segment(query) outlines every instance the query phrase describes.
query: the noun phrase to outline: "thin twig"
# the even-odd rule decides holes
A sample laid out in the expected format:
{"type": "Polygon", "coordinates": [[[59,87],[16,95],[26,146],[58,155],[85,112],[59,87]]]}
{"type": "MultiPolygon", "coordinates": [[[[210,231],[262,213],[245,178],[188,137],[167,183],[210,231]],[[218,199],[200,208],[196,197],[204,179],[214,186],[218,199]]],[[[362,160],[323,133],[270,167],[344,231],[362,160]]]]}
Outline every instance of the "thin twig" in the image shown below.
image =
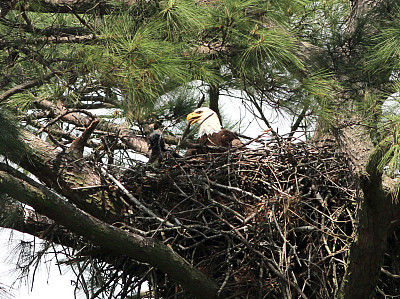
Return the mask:
{"type": "MultiPolygon", "coordinates": [[[[109,178],[115,184],[116,184],[119,189],[135,204],[138,208],[157,220],[164,225],[168,227],[173,227],[175,226],[168,221],[161,218],[145,206],[130,193],[121,183],[110,174],[103,168],[101,168],[101,170],[102,174],[109,178]]],[[[128,206],[130,205],[126,203],[128,206]]]]}

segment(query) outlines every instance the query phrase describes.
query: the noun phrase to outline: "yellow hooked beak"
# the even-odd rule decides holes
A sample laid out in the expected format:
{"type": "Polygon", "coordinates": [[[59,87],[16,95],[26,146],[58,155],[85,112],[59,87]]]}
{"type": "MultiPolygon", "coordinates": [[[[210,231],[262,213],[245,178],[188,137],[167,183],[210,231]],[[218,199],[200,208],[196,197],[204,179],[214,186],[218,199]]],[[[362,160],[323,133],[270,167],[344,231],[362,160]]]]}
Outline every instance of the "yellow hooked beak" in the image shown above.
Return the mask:
{"type": "Polygon", "coordinates": [[[188,120],[190,124],[191,125],[195,123],[200,119],[200,115],[198,113],[194,112],[193,112],[189,114],[188,113],[186,120],[187,118],[187,122],[188,120]]]}

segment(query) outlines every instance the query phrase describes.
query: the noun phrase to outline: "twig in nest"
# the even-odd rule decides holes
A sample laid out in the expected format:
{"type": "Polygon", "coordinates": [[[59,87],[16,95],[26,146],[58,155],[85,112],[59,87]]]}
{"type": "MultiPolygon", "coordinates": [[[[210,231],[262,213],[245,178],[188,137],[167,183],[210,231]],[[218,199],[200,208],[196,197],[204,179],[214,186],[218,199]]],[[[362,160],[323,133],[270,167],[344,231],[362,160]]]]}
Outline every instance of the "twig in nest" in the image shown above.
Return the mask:
{"type": "MultiPolygon", "coordinates": [[[[159,222],[168,227],[173,227],[175,226],[168,221],[159,217],[153,212],[145,206],[130,193],[121,183],[110,174],[103,168],[101,168],[101,171],[103,175],[107,177],[115,184],[116,184],[119,189],[136,205],[139,209],[158,220],[159,222]]],[[[130,206],[125,200],[124,203],[128,206],[130,206]]]]}

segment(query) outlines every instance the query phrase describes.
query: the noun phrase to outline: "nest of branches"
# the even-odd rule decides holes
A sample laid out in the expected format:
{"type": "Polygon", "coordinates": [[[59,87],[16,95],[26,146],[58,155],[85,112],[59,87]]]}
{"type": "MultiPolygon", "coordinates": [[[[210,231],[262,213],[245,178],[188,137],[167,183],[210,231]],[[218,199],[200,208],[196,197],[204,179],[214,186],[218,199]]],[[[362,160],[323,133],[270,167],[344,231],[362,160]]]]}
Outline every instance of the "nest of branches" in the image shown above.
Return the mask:
{"type": "MultiPolygon", "coordinates": [[[[162,240],[193,265],[218,282],[221,294],[227,298],[283,298],[298,297],[331,298],[338,292],[344,275],[345,259],[355,227],[355,215],[357,207],[357,189],[348,167],[345,157],[331,146],[316,146],[303,142],[291,142],[285,138],[275,139],[265,142],[262,147],[194,157],[189,159],[167,159],[158,166],[140,165],[124,173],[122,180],[125,189],[125,200],[132,207],[126,210],[126,226],[138,233],[162,240]]],[[[181,292],[181,288],[164,276],[148,279],[155,293],[167,299],[181,292]]]]}

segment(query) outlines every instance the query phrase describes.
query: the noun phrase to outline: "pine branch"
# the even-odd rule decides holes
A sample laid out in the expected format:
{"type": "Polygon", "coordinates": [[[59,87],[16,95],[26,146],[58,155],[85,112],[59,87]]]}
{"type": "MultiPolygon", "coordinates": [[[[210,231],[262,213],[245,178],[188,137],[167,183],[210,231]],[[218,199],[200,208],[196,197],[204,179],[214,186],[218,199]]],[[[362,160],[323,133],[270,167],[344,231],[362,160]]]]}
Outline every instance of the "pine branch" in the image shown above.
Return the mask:
{"type": "Polygon", "coordinates": [[[5,40],[0,40],[0,50],[7,48],[17,47],[24,45],[30,45],[53,44],[77,43],[84,43],[91,42],[95,40],[97,41],[101,40],[105,38],[104,36],[100,36],[93,34],[87,34],[89,35],[77,36],[52,36],[48,37],[32,38],[21,40],[13,40],[9,41],[5,40]]]}
{"type": "Polygon", "coordinates": [[[82,236],[93,242],[93,243],[118,254],[131,257],[136,260],[147,263],[163,271],[178,282],[184,288],[189,292],[199,298],[217,298],[218,286],[201,272],[194,268],[185,260],[175,252],[168,246],[155,239],[143,237],[133,233],[128,232],[105,223],[78,209],[59,195],[53,192],[21,173],[11,169],[0,169],[0,189],[2,194],[7,194],[35,208],[35,210],[61,224],[77,234],[82,236]]]}
{"type": "MultiPolygon", "coordinates": [[[[61,245],[72,247],[77,246],[77,238],[64,228],[64,227],[56,225],[54,221],[47,217],[38,213],[30,208],[24,207],[26,208],[21,209],[21,202],[16,203],[5,203],[0,210],[0,217],[1,227],[12,229],[24,233],[49,241],[51,241],[61,245]],[[13,217],[11,221],[6,220],[9,216],[13,217]]],[[[0,168],[6,170],[8,166],[1,163],[0,168]]]]}
{"type": "Polygon", "coordinates": [[[0,104],[15,94],[22,92],[30,88],[42,85],[47,81],[53,77],[58,74],[60,74],[60,72],[56,71],[57,72],[52,72],[48,74],[43,76],[42,78],[38,78],[22,84],[16,86],[1,94],[0,97],[0,104]]]}
{"type": "MultiPolygon", "coordinates": [[[[145,137],[135,135],[130,129],[114,123],[105,121],[99,122],[98,129],[114,133],[118,136],[120,136],[121,140],[127,147],[136,151],[137,152],[147,155],[149,154],[149,146],[145,137]]],[[[90,123],[92,121],[92,117],[86,116],[76,112],[72,113],[67,113],[68,109],[63,106],[58,106],[51,102],[46,100],[41,100],[36,102],[37,107],[53,112],[56,117],[61,115],[60,119],[69,123],[73,124],[77,126],[82,126],[87,127],[90,123]]]]}
{"type": "MultiPolygon", "coordinates": [[[[83,14],[81,13],[86,13],[89,11],[95,11],[101,14],[107,14],[114,11],[119,8],[121,4],[129,6],[136,4],[135,0],[102,1],[88,0],[75,1],[67,0],[39,0],[37,1],[31,1],[35,3],[31,6],[29,2],[24,3],[24,7],[25,11],[32,11],[46,13],[71,13],[73,12],[83,14]]],[[[15,4],[23,1],[15,0],[8,0],[2,1],[2,5],[3,9],[11,10],[15,8],[15,4]]]]}
{"type": "Polygon", "coordinates": [[[103,168],[101,170],[102,174],[110,179],[113,183],[117,185],[120,190],[129,198],[131,202],[135,204],[136,207],[144,212],[158,221],[162,224],[168,227],[174,227],[174,225],[172,224],[167,220],[161,218],[152,211],[149,209],[133,196],[124,186],[109,173],[103,168]]]}
{"type": "Polygon", "coordinates": [[[100,121],[99,119],[94,119],[87,128],[86,127],[83,133],[82,133],[80,137],[76,138],[72,143],[70,147],[67,152],[68,153],[74,155],[75,158],[82,158],[84,150],[89,138],[93,132],[100,121]]]}

